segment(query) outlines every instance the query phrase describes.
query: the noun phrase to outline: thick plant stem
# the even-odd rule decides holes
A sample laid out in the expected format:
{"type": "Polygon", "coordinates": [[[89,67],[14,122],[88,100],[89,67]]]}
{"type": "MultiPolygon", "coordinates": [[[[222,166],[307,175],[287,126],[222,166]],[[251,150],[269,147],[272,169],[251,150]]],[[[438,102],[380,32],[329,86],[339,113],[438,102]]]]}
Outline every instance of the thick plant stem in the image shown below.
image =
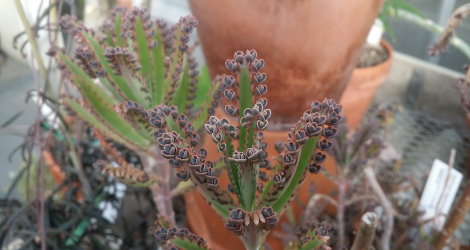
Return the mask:
{"type": "MultiPolygon", "coordinates": [[[[429,19],[423,18],[417,15],[407,11],[403,10],[398,10],[396,13],[398,18],[413,23],[422,27],[436,34],[440,34],[444,31],[444,27],[437,24],[433,21],[429,19]]],[[[468,58],[470,58],[470,46],[465,41],[461,39],[454,35],[450,40],[450,44],[458,49],[468,58]]]]}
{"type": "Polygon", "coordinates": [[[159,182],[151,186],[150,187],[154,201],[158,211],[159,215],[164,218],[169,222],[171,227],[176,227],[176,223],[172,200],[172,196],[170,184],[170,175],[171,171],[169,164],[164,160],[158,152],[154,157],[146,155],[145,153],[140,153],[141,159],[146,159],[142,161],[148,174],[157,174],[159,177],[159,182]]]}
{"type": "Polygon", "coordinates": [[[376,178],[374,171],[370,166],[366,166],[364,170],[364,175],[373,191],[378,197],[381,205],[384,209],[386,217],[386,221],[385,223],[381,241],[381,250],[390,250],[390,239],[391,239],[394,222],[394,213],[393,206],[387,198],[384,192],[380,186],[376,178]]]}
{"type": "Polygon", "coordinates": [[[470,180],[467,180],[466,186],[457,204],[449,215],[442,231],[438,235],[434,242],[435,249],[441,249],[445,246],[448,239],[452,236],[454,232],[460,225],[463,221],[466,214],[470,208],[470,180]]]}
{"type": "Polygon", "coordinates": [[[337,183],[338,189],[338,195],[337,208],[336,219],[338,226],[339,247],[346,247],[345,227],[344,218],[345,207],[344,203],[345,197],[346,185],[344,179],[340,179],[337,183]]]}
{"type": "Polygon", "coordinates": [[[372,242],[374,238],[376,228],[379,222],[376,214],[372,212],[367,212],[362,216],[360,226],[352,247],[351,246],[351,250],[367,250],[371,249],[372,242]]]}

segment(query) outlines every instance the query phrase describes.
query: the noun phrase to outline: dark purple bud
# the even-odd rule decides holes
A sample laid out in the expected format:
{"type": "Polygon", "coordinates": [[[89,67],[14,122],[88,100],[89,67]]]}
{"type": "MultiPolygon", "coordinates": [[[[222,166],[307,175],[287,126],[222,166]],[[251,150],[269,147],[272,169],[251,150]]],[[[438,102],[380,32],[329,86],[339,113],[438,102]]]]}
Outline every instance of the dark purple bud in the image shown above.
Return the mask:
{"type": "Polygon", "coordinates": [[[175,236],[180,237],[185,237],[189,235],[190,233],[188,229],[186,228],[180,228],[182,229],[177,229],[177,232],[176,230],[175,236]]]}
{"type": "Polygon", "coordinates": [[[156,116],[150,118],[149,121],[151,125],[157,128],[163,128],[166,124],[166,123],[165,119],[160,116],[156,115],[156,116]]]}
{"type": "Polygon", "coordinates": [[[307,136],[305,131],[302,129],[298,130],[295,134],[295,138],[297,144],[302,145],[306,143],[308,139],[308,136],[307,136]]]}
{"type": "Polygon", "coordinates": [[[208,121],[209,121],[210,126],[211,125],[216,125],[214,124],[218,123],[218,118],[214,116],[211,116],[208,121]]]}
{"type": "Polygon", "coordinates": [[[322,130],[323,129],[314,122],[312,122],[307,124],[306,125],[305,130],[306,134],[310,137],[318,136],[321,132],[322,130]]]}
{"type": "Polygon", "coordinates": [[[337,112],[333,112],[329,114],[328,115],[328,123],[332,125],[336,125],[339,124],[339,123],[342,119],[343,118],[336,113],[337,112]]]}
{"type": "Polygon", "coordinates": [[[260,103],[263,107],[264,109],[267,105],[267,103],[268,103],[266,98],[262,98],[258,99],[257,103],[260,103]]]}
{"type": "Polygon", "coordinates": [[[142,16],[141,17],[143,21],[146,21],[150,19],[150,13],[146,11],[144,11],[143,13],[142,11],[142,16]]]}
{"type": "Polygon", "coordinates": [[[325,227],[318,227],[317,233],[322,236],[327,236],[328,234],[328,229],[325,227]]]}
{"type": "Polygon", "coordinates": [[[95,59],[93,59],[88,62],[89,66],[93,67],[94,68],[95,68],[99,66],[99,61],[95,59]]]}
{"type": "Polygon", "coordinates": [[[229,216],[227,220],[231,222],[231,224],[237,225],[241,225],[245,216],[245,212],[241,209],[239,208],[235,208],[237,209],[234,209],[229,212],[229,216]]]}
{"type": "Polygon", "coordinates": [[[183,30],[186,34],[190,34],[193,30],[193,26],[191,25],[185,25],[183,26],[183,30]]]}
{"type": "Polygon", "coordinates": [[[296,162],[294,158],[291,154],[287,154],[282,157],[283,163],[282,163],[284,167],[284,168],[288,169],[289,168],[296,163],[296,162]]]}
{"type": "Polygon", "coordinates": [[[234,60],[227,59],[225,63],[226,66],[228,70],[232,72],[236,72],[239,68],[239,64],[234,60]]]}
{"type": "Polygon", "coordinates": [[[257,120],[256,124],[256,128],[259,130],[265,130],[267,127],[269,122],[266,120],[267,121],[257,120]]]}
{"type": "Polygon", "coordinates": [[[246,53],[245,58],[248,62],[252,62],[253,60],[257,58],[257,52],[254,50],[247,50],[246,53]]]}
{"type": "Polygon", "coordinates": [[[135,64],[133,68],[135,71],[140,71],[142,67],[140,64],[135,64]]]}
{"type": "Polygon", "coordinates": [[[234,163],[240,165],[245,163],[247,159],[246,160],[246,155],[242,152],[233,151],[232,158],[229,157],[228,159],[229,161],[234,163]]]}
{"type": "Polygon", "coordinates": [[[106,71],[104,69],[100,68],[99,68],[94,72],[97,77],[105,77],[106,75],[106,71]]]}
{"type": "Polygon", "coordinates": [[[287,142],[284,145],[286,150],[290,153],[296,153],[298,149],[296,143],[295,143],[291,141],[287,142]]]}
{"type": "Polygon", "coordinates": [[[93,52],[91,50],[87,49],[83,49],[81,53],[81,55],[83,58],[87,58],[87,59],[93,56],[93,52]]]}
{"type": "Polygon", "coordinates": [[[223,137],[221,133],[212,133],[211,136],[212,141],[215,143],[220,143],[222,141],[223,137]]]}
{"type": "Polygon", "coordinates": [[[185,181],[189,179],[190,177],[190,173],[188,171],[184,170],[176,174],[178,180],[183,181],[185,181]]]}
{"type": "Polygon", "coordinates": [[[206,175],[207,173],[207,166],[206,168],[205,164],[201,164],[196,170],[196,174],[201,175],[199,176],[206,175]]]}
{"type": "Polygon", "coordinates": [[[178,47],[179,50],[183,53],[184,53],[188,50],[189,46],[186,44],[180,44],[178,47]]]}
{"type": "Polygon", "coordinates": [[[233,116],[233,117],[238,116],[238,110],[235,106],[231,105],[226,105],[225,107],[225,111],[228,115],[233,116]]]}
{"type": "Polygon", "coordinates": [[[217,145],[217,151],[223,153],[221,152],[225,152],[226,148],[226,144],[224,143],[220,143],[218,144],[217,145]]]}
{"type": "Polygon", "coordinates": [[[123,55],[123,52],[121,48],[119,47],[115,47],[114,50],[114,54],[115,56],[119,56],[123,55]]]}
{"type": "Polygon", "coordinates": [[[323,129],[323,135],[328,138],[330,138],[334,137],[337,133],[337,129],[333,127],[327,127],[323,129]]]}
{"type": "Polygon", "coordinates": [[[186,34],[182,34],[180,37],[180,41],[184,44],[186,44],[189,40],[189,36],[186,34]]]}
{"type": "Polygon", "coordinates": [[[155,37],[156,31],[154,29],[150,29],[146,31],[145,34],[148,39],[153,37],[154,35],[155,37]]]}
{"type": "Polygon", "coordinates": [[[235,193],[231,185],[229,184],[227,185],[227,189],[230,193],[234,194],[235,193]]]}
{"type": "MultiPolygon", "coordinates": [[[[204,148],[202,148],[198,150],[198,155],[201,159],[205,160],[208,155],[208,151],[204,148]]],[[[210,162],[209,160],[206,164],[206,165],[210,165],[214,163],[210,162]]],[[[213,167],[212,165],[211,167],[213,167]]]]}
{"type": "Polygon", "coordinates": [[[326,159],[326,155],[321,152],[316,152],[312,157],[313,160],[317,163],[323,163],[326,159]]]}
{"type": "Polygon", "coordinates": [[[157,40],[152,40],[148,45],[150,49],[153,49],[157,47],[158,45],[158,44],[157,40]]]}
{"type": "Polygon", "coordinates": [[[317,147],[321,150],[326,151],[330,149],[332,147],[333,143],[330,141],[326,139],[323,139],[318,142],[317,147]]]}
{"type": "Polygon", "coordinates": [[[283,141],[278,140],[277,141],[274,146],[275,150],[279,153],[280,153],[284,150],[285,146],[284,148],[284,143],[281,142],[283,141]]]}
{"type": "Polygon", "coordinates": [[[176,157],[177,160],[181,162],[188,162],[189,158],[189,152],[188,150],[184,148],[180,148],[178,152],[178,155],[176,157]]]}
{"type": "Polygon", "coordinates": [[[249,161],[256,161],[259,159],[257,159],[261,151],[255,148],[248,148],[246,151],[246,156],[249,161]]]}
{"type": "Polygon", "coordinates": [[[237,63],[241,64],[243,63],[244,55],[242,51],[238,51],[234,53],[234,59],[237,63]]]}
{"type": "Polygon", "coordinates": [[[257,60],[259,59],[254,59],[252,63],[251,64],[251,69],[254,71],[260,71],[264,66],[264,61],[263,59],[257,60]]]}
{"type": "Polygon", "coordinates": [[[182,162],[177,159],[174,158],[169,160],[170,167],[177,168],[181,166],[182,164],[182,162]]]}
{"type": "Polygon", "coordinates": [[[261,84],[262,83],[266,80],[267,76],[265,73],[264,73],[257,72],[256,74],[252,74],[252,81],[257,84],[261,84]]]}
{"type": "Polygon", "coordinates": [[[224,79],[223,84],[225,88],[231,88],[235,87],[237,83],[236,79],[232,76],[225,76],[224,79]]]}
{"type": "MultiPolygon", "coordinates": [[[[218,179],[214,178],[209,178],[209,181],[208,179],[207,183],[211,188],[217,188],[219,184],[218,179]]],[[[207,175],[206,178],[207,180],[207,175]]]]}
{"type": "Polygon", "coordinates": [[[267,182],[269,179],[268,174],[267,176],[266,172],[262,171],[259,171],[258,175],[259,179],[265,182],[267,182]]]}
{"type": "Polygon", "coordinates": [[[270,165],[270,161],[265,159],[264,159],[260,161],[259,166],[261,168],[268,168],[270,165]]]}
{"type": "Polygon", "coordinates": [[[312,103],[310,108],[312,113],[319,112],[321,109],[321,103],[317,101],[316,101],[312,103]]]}
{"type": "Polygon", "coordinates": [[[160,229],[156,231],[155,230],[155,235],[157,239],[162,240],[167,240],[167,238],[168,232],[166,228],[162,228],[160,229]]]}
{"type": "Polygon", "coordinates": [[[197,133],[193,133],[190,138],[190,143],[192,147],[197,146],[200,140],[200,138],[198,134],[197,133]]]}
{"type": "Polygon", "coordinates": [[[282,177],[282,175],[277,173],[277,175],[276,173],[273,177],[273,181],[275,186],[281,186],[285,183],[285,179],[283,175],[282,177]]]}
{"type": "Polygon", "coordinates": [[[256,87],[254,93],[255,91],[255,94],[259,96],[264,95],[267,91],[267,86],[265,85],[260,85],[256,87]]]}
{"type": "Polygon", "coordinates": [[[184,128],[187,124],[187,116],[185,114],[181,114],[179,115],[178,115],[177,119],[178,125],[182,128],[184,128]]]}
{"type": "Polygon", "coordinates": [[[326,117],[321,115],[318,115],[318,113],[314,113],[312,116],[312,122],[315,122],[318,126],[322,126],[326,121],[326,117]]]}
{"type": "Polygon", "coordinates": [[[178,147],[174,144],[168,144],[166,145],[165,145],[161,153],[163,157],[167,159],[171,159],[175,157],[175,156],[178,151],[178,147]]]}
{"type": "Polygon", "coordinates": [[[224,94],[225,98],[231,101],[235,100],[237,97],[236,93],[232,90],[230,89],[226,89],[224,92],[224,94]]]}
{"type": "Polygon", "coordinates": [[[316,163],[312,163],[308,165],[308,171],[313,174],[316,174],[320,172],[322,168],[322,166],[320,164],[316,163]]]}

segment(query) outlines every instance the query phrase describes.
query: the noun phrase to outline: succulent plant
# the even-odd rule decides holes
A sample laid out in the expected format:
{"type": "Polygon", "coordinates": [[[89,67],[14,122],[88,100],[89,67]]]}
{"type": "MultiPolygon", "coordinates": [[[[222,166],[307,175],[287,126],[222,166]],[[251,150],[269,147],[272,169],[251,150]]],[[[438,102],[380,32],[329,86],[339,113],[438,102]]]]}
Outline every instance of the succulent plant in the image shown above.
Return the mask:
{"type": "MultiPolygon", "coordinates": [[[[322,102],[313,102],[311,106],[288,133],[289,138],[285,143],[278,142],[275,146],[279,154],[272,163],[266,153],[267,144],[263,139],[263,131],[267,129],[271,112],[268,108],[268,101],[260,97],[267,92],[267,87],[264,83],[267,78],[266,74],[260,72],[264,65],[264,60],[259,59],[255,50],[250,50],[245,53],[239,51],[235,52],[234,59],[227,60],[225,64],[231,74],[224,77],[222,83],[224,90],[223,95],[232,103],[225,106],[225,111],[229,117],[219,118],[211,116],[204,127],[213,142],[217,144],[217,149],[224,160],[224,167],[231,183],[226,189],[220,186],[213,169],[214,163],[206,160],[208,152],[204,149],[197,149],[192,142],[194,135],[192,130],[185,130],[191,123],[178,124],[182,134],[172,127],[182,119],[175,106],[160,105],[148,111],[151,125],[156,127],[155,137],[163,154],[173,167],[182,169],[179,174],[181,180],[190,179],[203,197],[224,222],[226,227],[242,240],[247,249],[258,249],[266,236],[277,224],[281,215],[295,197],[305,178],[308,173],[318,173],[326,156],[322,151],[330,149],[333,143],[328,139],[334,136],[338,130],[334,127],[341,121],[342,106],[327,98],[322,102]],[[236,119],[236,124],[230,124],[232,119],[236,119]]],[[[326,241],[315,241],[319,238],[306,236],[295,247],[313,249],[316,245],[312,241],[322,244],[326,241]]],[[[184,247],[171,240],[168,242],[178,247],[184,247]]]]}
{"type": "MultiPolygon", "coordinates": [[[[196,95],[198,88],[198,76],[197,63],[191,53],[194,48],[189,46],[189,36],[197,24],[197,20],[192,16],[182,17],[176,25],[170,26],[163,20],[152,21],[148,10],[135,8],[131,10],[118,7],[100,29],[101,37],[92,29],[86,27],[73,16],[63,16],[60,24],[73,38],[77,44],[71,57],[60,50],[55,50],[55,54],[67,80],[77,87],[81,94],[80,100],[66,95],[62,99],[63,103],[72,111],[94,128],[96,133],[100,135],[103,149],[107,151],[109,161],[117,162],[120,167],[116,169],[108,162],[99,162],[99,166],[125,183],[138,186],[153,186],[154,197],[161,214],[168,217],[169,221],[174,223],[172,216],[169,176],[171,169],[168,163],[161,160],[172,153],[172,149],[156,151],[157,142],[153,139],[151,122],[154,126],[164,122],[148,115],[146,111],[154,106],[166,104],[172,106],[171,111],[179,114],[177,125],[191,124],[185,127],[185,131],[191,130],[192,134],[191,146],[196,146],[200,139],[197,133],[217,105],[217,100],[221,94],[219,85],[216,80],[211,86],[204,103],[200,105],[195,104],[196,95]],[[105,139],[111,139],[115,142],[134,150],[139,154],[144,165],[144,171],[132,167],[107,145],[105,139]],[[161,207],[160,196],[164,196],[166,206],[161,207]]],[[[171,130],[181,131],[176,125],[172,127],[168,121],[171,130]]],[[[179,178],[185,179],[185,175],[179,174],[179,178]]]]}

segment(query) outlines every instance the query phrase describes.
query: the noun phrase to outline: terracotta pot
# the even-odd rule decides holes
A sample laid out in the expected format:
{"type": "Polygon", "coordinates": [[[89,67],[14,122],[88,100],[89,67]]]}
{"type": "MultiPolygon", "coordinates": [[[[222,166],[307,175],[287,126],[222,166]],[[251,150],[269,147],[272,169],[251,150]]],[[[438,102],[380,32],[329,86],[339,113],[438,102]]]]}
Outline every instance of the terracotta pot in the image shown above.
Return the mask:
{"type": "MultiPolygon", "coordinates": [[[[219,218],[217,214],[211,209],[201,195],[195,191],[190,193],[185,194],[185,201],[188,213],[187,221],[190,231],[204,238],[212,249],[244,249],[243,242],[231,232],[226,229],[223,222],[219,218]]],[[[332,181],[321,174],[308,174],[306,179],[297,196],[300,203],[307,204],[310,198],[309,188],[311,183],[315,183],[317,187],[317,192],[324,194],[330,194],[336,187],[332,181]]],[[[279,140],[284,141],[288,140],[287,131],[264,131],[264,140],[268,145],[267,151],[269,156],[277,156],[278,154],[274,148],[274,144],[279,140]]],[[[283,249],[282,241],[274,236],[276,232],[281,233],[281,229],[280,224],[288,221],[287,215],[284,213],[279,224],[267,237],[267,241],[273,249],[283,249]]],[[[216,149],[216,144],[209,139],[204,141],[203,146],[208,152],[207,160],[214,160],[220,156],[216,149]]],[[[327,157],[327,161],[322,164],[330,173],[335,174],[334,161],[331,157],[327,157]]],[[[291,206],[298,222],[300,215],[304,208],[294,201],[291,206]]],[[[229,183],[228,177],[224,172],[218,180],[222,188],[226,188],[229,183]]],[[[217,117],[222,117],[224,113],[220,108],[216,112],[217,117]]],[[[326,208],[328,212],[334,213],[334,208],[330,206],[326,208]]]]}
{"type": "Polygon", "coordinates": [[[353,70],[368,33],[381,7],[383,1],[358,0],[344,1],[319,0],[313,1],[257,1],[245,0],[229,1],[207,0],[189,0],[191,10],[199,21],[197,30],[211,78],[218,74],[226,74],[227,70],[223,63],[228,58],[232,58],[235,51],[241,50],[254,49],[258,52],[259,57],[265,60],[266,64],[262,71],[268,74],[267,82],[269,89],[265,97],[270,101],[270,108],[274,113],[269,123],[284,122],[296,122],[304,110],[312,101],[327,98],[339,99],[353,70]]]}
{"type": "Polygon", "coordinates": [[[380,44],[387,50],[389,56],[385,62],[371,67],[360,68],[356,68],[353,72],[347,86],[342,95],[339,103],[343,105],[343,113],[347,118],[347,122],[350,129],[355,129],[361,122],[378,88],[386,79],[390,70],[392,59],[393,49],[389,43],[384,40],[382,40],[380,44]]]}

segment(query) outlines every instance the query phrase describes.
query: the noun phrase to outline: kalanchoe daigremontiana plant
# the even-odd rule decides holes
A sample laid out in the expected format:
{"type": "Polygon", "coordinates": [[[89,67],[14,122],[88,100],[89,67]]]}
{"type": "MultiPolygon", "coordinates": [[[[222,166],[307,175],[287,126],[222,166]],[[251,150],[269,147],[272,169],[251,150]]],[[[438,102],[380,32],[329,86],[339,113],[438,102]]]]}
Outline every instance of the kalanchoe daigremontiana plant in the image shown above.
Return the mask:
{"type": "MultiPolygon", "coordinates": [[[[150,124],[158,129],[154,134],[164,157],[168,159],[173,167],[182,169],[177,175],[180,180],[191,180],[197,189],[225,223],[226,228],[238,236],[248,249],[258,249],[266,236],[276,225],[281,215],[294,198],[308,173],[319,173],[326,156],[321,151],[330,149],[333,143],[327,139],[334,136],[338,130],[334,127],[341,121],[341,106],[326,98],[323,102],[313,102],[311,106],[288,133],[289,138],[286,142],[275,144],[280,154],[271,163],[265,150],[267,146],[263,139],[263,132],[268,126],[271,112],[267,107],[267,100],[260,97],[267,92],[267,87],[264,83],[267,78],[266,74],[260,72],[264,65],[264,60],[258,59],[256,51],[252,50],[245,53],[239,51],[235,53],[234,59],[225,61],[226,66],[232,74],[224,77],[222,83],[225,89],[224,97],[233,103],[224,107],[229,117],[224,118],[210,117],[205,129],[213,142],[217,144],[217,148],[225,162],[224,166],[230,181],[227,190],[220,186],[218,180],[214,174],[213,163],[206,160],[207,151],[203,149],[196,149],[193,144],[194,131],[191,124],[178,113],[178,109],[173,106],[160,105],[148,112],[150,124]],[[232,117],[236,118],[236,124],[231,124],[232,117]],[[228,192],[235,193],[236,201],[228,192]],[[177,133],[178,128],[182,133],[177,133]]],[[[299,246],[310,245],[314,237],[306,237],[299,246]]],[[[322,240],[316,244],[322,244],[326,242],[322,240]]],[[[173,240],[169,242],[178,246],[173,240]]]]}
{"type": "Polygon", "coordinates": [[[181,18],[177,24],[170,27],[163,20],[151,21],[148,10],[135,8],[130,11],[124,8],[117,8],[112,13],[111,17],[101,28],[102,36],[98,36],[94,30],[87,28],[74,17],[64,16],[61,20],[61,24],[74,39],[77,44],[71,57],[56,49],[60,67],[69,81],[78,88],[82,96],[80,100],[69,97],[63,97],[63,101],[67,107],[93,127],[97,133],[103,136],[136,151],[140,156],[145,171],[136,169],[125,162],[102,140],[103,149],[107,150],[109,161],[117,162],[121,167],[116,169],[107,162],[99,162],[104,171],[113,174],[119,179],[126,183],[138,186],[151,186],[159,213],[164,216],[174,227],[173,211],[171,201],[170,178],[171,168],[160,152],[155,150],[157,144],[152,136],[152,128],[148,122],[149,117],[145,110],[164,103],[173,107],[180,115],[178,121],[180,125],[190,121],[193,125],[186,127],[184,131],[191,131],[192,137],[191,145],[196,146],[199,140],[197,132],[213,112],[218,103],[213,99],[220,98],[222,91],[215,80],[203,105],[195,105],[195,101],[198,83],[195,58],[190,54],[193,48],[189,46],[189,36],[197,24],[196,18],[189,16],[181,18]]]}

